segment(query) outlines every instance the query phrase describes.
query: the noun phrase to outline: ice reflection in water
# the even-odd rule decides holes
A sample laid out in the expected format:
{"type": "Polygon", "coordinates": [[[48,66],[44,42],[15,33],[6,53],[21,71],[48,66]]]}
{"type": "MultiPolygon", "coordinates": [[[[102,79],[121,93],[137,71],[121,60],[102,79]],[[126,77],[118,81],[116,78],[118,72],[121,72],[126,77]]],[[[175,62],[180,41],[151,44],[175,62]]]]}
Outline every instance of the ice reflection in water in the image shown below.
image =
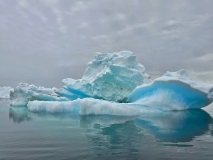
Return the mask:
{"type": "Polygon", "coordinates": [[[110,159],[182,159],[186,158],[197,159],[202,159],[202,157],[207,157],[207,159],[211,159],[213,155],[212,150],[213,145],[212,128],[212,119],[207,112],[200,110],[190,110],[171,112],[163,112],[160,114],[147,114],[136,117],[104,116],[81,116],[69,113],[65,114],[32,113],[27,111],[27,108],[11,108],[5,103],[1,101],[0,108],[0,156],[4,159],[24,159],[26,157],[31,157],[31,159],[97,159],[103,158],[110,159]],[[9,115],[10,121],[7,120],[9,115]]]}
{"type": "Polygon", "coordinates": [[[206,112],[200,109],[177,111],[165,112],[153,114],[142,115],[138,117],[107,116],[82,116],[70,114],[59,114],[37,113],[32,113],[28,112],[26,108],[11,108],[9,113],[9,117],[13,120],[14,123],[19,123],[24,121],[35,120],[43,120],[43,121],[52,119],[57,120],[61,120],[78,121],[78,126],[72,126],[79,128],[87,128],[88,130],[87,135],[90,135],[91,129],[95,129],[92,132],[96,131],[97,133],[93,134],[93,136],[100,135],[106,135],[107,139],[113,140],[107,143],[112,143],[118,141],[121,135],[126,136],[126,139],[129,139],[128,134],[131,136],[136,137],[141,134],[146,135],[152,135],[158,140],[166,142],[188,142],[192,141],[194,137],[199,136],[205,133],[211,129],[209,127],[212,122],[211,116],[206,112]]]}
{"type": "Polygon", "coordinates": [[[153,135],[158,139],[162,141],[175,142],[187,142],[192,141],[194,137],[199,136],[203,134],[209,130],[209,126],[211,122],[212,124],[212,119],[210,115],[204,111],[200,109],[196,109],[192,110],[177,111],[169,112],[163,112],[162,114],[150,115],[144,115],[136,118],[134,121],[137,126],[144,129],[148,134],[152,134],[153,135]]]}

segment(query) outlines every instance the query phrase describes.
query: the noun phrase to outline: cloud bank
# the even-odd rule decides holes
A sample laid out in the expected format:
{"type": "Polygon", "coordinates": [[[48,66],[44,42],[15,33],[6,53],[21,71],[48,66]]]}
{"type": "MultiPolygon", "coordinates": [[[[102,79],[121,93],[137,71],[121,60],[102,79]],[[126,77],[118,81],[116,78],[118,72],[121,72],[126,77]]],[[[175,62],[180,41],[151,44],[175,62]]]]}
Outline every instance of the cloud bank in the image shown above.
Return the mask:
{"type": "Polygon", "coordinates": [[[124,50],[129,50],[134,52],[138,58],[138,61],[144,65],[151,76],[156,77],[162,75],[166,70],[175,71],[184,68],[190,71],[194,78],[213,83],[212,71],[213,49],[213,13],[211,0],[195,1],[184,0],[176,1],[171,0],[155,1],[146,0],[142,1],[138,0],[116,0],[100,1],[96,0],[80,1],[74,0],[70,1],[62,0],[40,0],[34,1],[28,0],[0,0],[0,73],[1,77],[0,86],[15,86],[21,81],[38,85],[43,85],[47,87],[57,86],[58,87],[62,85],[60,80],[67,77],[81,78],[86,66],[87,62],[91,60],[95,52],[112,52],[124,50]]]}

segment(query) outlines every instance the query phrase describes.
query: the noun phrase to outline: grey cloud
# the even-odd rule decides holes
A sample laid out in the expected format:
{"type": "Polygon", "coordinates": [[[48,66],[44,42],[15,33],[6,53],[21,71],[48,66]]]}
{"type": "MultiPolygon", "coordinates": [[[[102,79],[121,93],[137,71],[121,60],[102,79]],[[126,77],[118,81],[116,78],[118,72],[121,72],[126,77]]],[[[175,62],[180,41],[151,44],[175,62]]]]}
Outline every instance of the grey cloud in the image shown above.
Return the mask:
{"type": "MultiPolygon", "coordinates": [[[[9,85],[14,87],[20,81],[24,81],[38,85],[43,85],[48,87],[55,86],[61,86],[61,79],[68,77],[80,78],[85,69],[87,62],[91,60],[95,52],[99,52],[103,51],[112,52],[124,50],[129,50],[135,53],[139,60],[146,68],[148,73],[155,77],[162,75],[168,70],[174,71],[185,68],[195,75],[194,73],[205,74],[206,79],[211,79],[211,71],[213,62],[209,60],[213,52],[213,12],[212,8],[213,2],[210,0],[196,1],[184,0],[176,1],[170,0],[154,1],[146,0],[142,1],[138,0],[110,0],[106,1],[94,0],[83,1],[73,0],[40,0],[36,1],[26,0],[0,0],[0,7],[0,73],[1,75],[0,86],[9,85]],[[201,57],[207,56],[207,59],[201,57]]],[[[199,79],[199,75],[194,77],[199,79]]]]}

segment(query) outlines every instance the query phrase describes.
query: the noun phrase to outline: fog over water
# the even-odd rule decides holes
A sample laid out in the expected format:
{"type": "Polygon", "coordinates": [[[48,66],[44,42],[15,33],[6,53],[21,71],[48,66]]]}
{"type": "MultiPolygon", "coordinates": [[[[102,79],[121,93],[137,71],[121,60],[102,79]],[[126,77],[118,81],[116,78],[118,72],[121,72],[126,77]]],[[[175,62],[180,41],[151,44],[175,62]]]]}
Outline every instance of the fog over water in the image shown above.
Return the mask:
{"type": "Polygon", "coordinates": [[[148,73],[154,78],[163,75],[167,70],[174,71],[184,68],[189,71],[192,78],[202,80],[213,84],[213,9],[212,11],[213,1],[209,0],[161,0],[154,1],[152,0],[94,0],[81,1],[73,0],[0,0],[0,86],[10,86],[15,87],[19,82],[23,81],[32,84],[48,87],[62,87],[61,79],[70,77],[75,78],[80,78],[84,72],[87,64],[92,58],[95,52],[112,52],[124,50],[129,50],[134,52],[139,62],[145,66],[148,73]]]}

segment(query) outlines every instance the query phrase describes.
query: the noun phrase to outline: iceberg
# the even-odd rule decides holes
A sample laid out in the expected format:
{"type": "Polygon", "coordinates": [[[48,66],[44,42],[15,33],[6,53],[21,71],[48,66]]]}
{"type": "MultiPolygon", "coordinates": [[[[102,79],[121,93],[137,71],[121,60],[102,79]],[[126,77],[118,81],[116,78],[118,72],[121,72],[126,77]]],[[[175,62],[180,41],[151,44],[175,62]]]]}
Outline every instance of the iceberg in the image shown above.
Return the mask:
{"type": "MultiPolygon", "coordinates": [[[[145,67],[138,62],[135,55],[131,52],[127,51],[121,51],[123,52],[107,53],[97,53],[92,61],[88,63],[86,71],[81,79],[76,80],[68,78],[61,81],[65,84],[64,89],[70,92],[75,95],[77,95],[82,98],[90,97],[112,101],[121,102],[127,102],[127,98],[130,93],[139,85],[149,82],[150,76],[145,73],[145,67]]],[[[57,91],[57,94],[70,98],[70,96],[64,94],[64,90],[61,91],[57,91]]]]}
{"type": "Polygon", "coordinates": [[[166,110],[180,110],[196,108],[201,108],[206,106],[213,102],[213,86],[212,84],[208,84],[198,81],[192,81],[185,70],[179,70],[181,71],[173,72],[168,72],[164,75],[154,80],[153,82],[139,86],[129,95],[128,99],[130,103],[140,104],[145,105],[152,107],[160,108],[166,110]]]}
{"type": "Polygon", "coordinates": [[[138,62],[135,55],[132,52],[126,51],[121,52],[109,53],[97,53],[92,61],[88,63],[87,68],[82,78],[82,79],[75,80],[71,78],[64,79],[62,80],[64,87],[59,89],[55,88],[50,88],[38,87],[34,85],[29,85],[25,83],[20,83],[10,94],[11,106],[25,106],[29,111],[34,112],[65,113],[84,115],[101,115],[124,116],[136,116],[155,113],[161,113],[176,110],[181,110],[204,107],[213,102],[213,85],[191,80],[185,70],[181,70],[176,72],[168,72],[163,76],[151,81],[150,76],[145,71],[145,67],[138,62]]]}
{"type": "Polygon", "coordinates": [[[9,87],[5,87],[7,86],[3,87],[0,87],[0,98],[10,98],[10,91],[13,91],[13,88],[9,87]]]}
{"type": "Polygon", "coordinates": [[[19,83],[17,87],[13,90],[15,91],[11,91],[10,94],[11,105],[14,106],[26,106],[29,101],[39,100],[48,101],[68,101],[68,99],[67,98],[58,96],[54,91],[56,88],[49,89],[51,88],[38,87],[34,85],[30,85],[22,82],[23,83],[19,83]]]}

